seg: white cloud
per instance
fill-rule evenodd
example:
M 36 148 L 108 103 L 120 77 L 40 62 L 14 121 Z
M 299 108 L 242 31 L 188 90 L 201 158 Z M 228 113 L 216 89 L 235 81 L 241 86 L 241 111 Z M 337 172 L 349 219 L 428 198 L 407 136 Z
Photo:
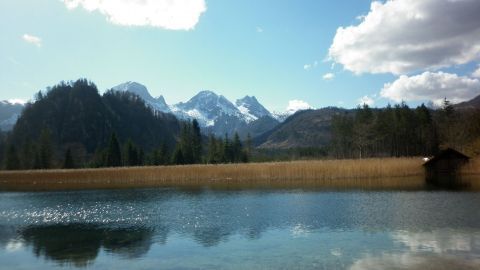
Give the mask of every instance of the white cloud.
M 29 43 L 36 45 L 37 47 L 41 47 L 42 43 L 41 37 L 40 39 L 39 37 L 32 35 L 28 34 L 24 34 L 22 37 L 23 40 Z
M 477 69 L 472 73 L 472 77 L 479 78 L 480 78 L 480 64 Z
M 322 78 L 327 81 L 332 80 L 335 78 L 335 74 L 331 73 L 328 73 L 324 74 Z
M 362 97 L 357 100 L 358 104 L 359 105 L 364 106 L 362 105 L 367 105 L 371 107 L 372 106 L 375 104 L 375 100 L 371 97 L 367 95 L 366 95 Z
M 200 17 L 206 10 L 206 5 L 205 0 L 63 0 L 68 9 L 74 9 L 80 6 L 90 12 L 97 11 L 105 15 L 110 22 L 118 25 L 135 26 L 150 26 L 162 28 L 170 30 L 189 30 L 194 28 L 198 22 Z
M 26 101 L 22 99 L 10 99 L 7 101 L 11 104 L 18 104 L 22 105 L 26 104 Z
M 303 110 L 313 109 L 313 107 L 306 102 L 301 100 L 290 100 L 286 109 L 286 111 L 288 114 L 292 114 L 298 111 Z
M 305 64 L 304 66 L 304 70 L 308 71 L 317 67 L 318 66 L 318 62 L 316 59 L 313 63 Z
M 382 97 L 390 99 L 397 102 L 406 101 L 422 101 L 429 100 L 433 102 L 437 105 L 441 104 L 445 97 L 455 104 L 464 101 L 469 100 L 480 94 L 480 80 L 478 79 L 461 76 L 455 74 L 440 72 L 431 72 L 427 71 L 419 75 L 413 76 L 407 76 L 403 75 L 393 82 L 385 84 L 380 94 Z
M 376 1 L 372 2 L 370 12 L 356 25 L 338 28 L 332 44 L 329 50 L 329 58 L 335 62 L 342 64 L 344 68 L 358 74 L 365 73 L 382 73 L 405 74 L 416 71 L 434 70 L 444 67 L 471 62 L 480 59 L 480 1 L 476 0 L 390 0 L 385 2 Z

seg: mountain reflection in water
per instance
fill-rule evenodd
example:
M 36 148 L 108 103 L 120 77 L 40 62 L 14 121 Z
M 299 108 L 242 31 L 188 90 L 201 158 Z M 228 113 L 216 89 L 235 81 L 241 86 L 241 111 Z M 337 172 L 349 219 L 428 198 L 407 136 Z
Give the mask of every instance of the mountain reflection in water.
M 31 193 L 0 193 L 0 270 L 21 265 L 23 269 L 37 269 L 91 267 L 98 269 L 127 268 L 164 269 L 209 269 L 213 268 L 230 269 L 383 269 L 387 267 L 395 269 L 474 269 L 480 268 L 480 212 L 471 206 L 480 204 L 480 193 L 466 192 L 364 192 L 360 191 L 338 192 L 323 192 L 304 190 L 265 190 L 229 191 L 159 189 L 138 190 Z

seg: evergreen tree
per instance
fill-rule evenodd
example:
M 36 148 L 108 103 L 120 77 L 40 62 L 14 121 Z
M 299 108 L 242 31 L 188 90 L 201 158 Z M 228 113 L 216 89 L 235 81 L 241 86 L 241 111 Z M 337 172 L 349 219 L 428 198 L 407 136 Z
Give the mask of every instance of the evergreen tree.
M 250 159 L 251 154 L 252 156 L 253 149 L 253 145 L 252 138 L 250 133 L 248 133 L 247 136 L 245 144 L 245 149 L 247 154 L 247 158 Z
M 33 169 L 34 167 L 36 153 L 36 149 L 32 142 L 31 141 L 27 139 L 27 140 L 23 145 L 21 152 L 21 160 L 22 168 L 27 170 L 29 169 Z
M 165 165 L 169 163 L 168 153 L 168 149 L 166 144 L 164 143 L 162 143 L 160 148 L 156 149 L 151 153 L 150 158 L 150 162 L 149 160 L 150 165 L 158 166 L 161 165 Z
M 225 134 L 225 137 L 223 143 L 223 153 L 222 162 L 228 163 L 232 163 L 234 158 L 233 155 L 233 150 L 232 145 L 229 138 L 228 134 Z
M 127 166 L 135 166 L 139 165 L 139 153 L 137 148 L 130 139 L 127 143 L 125 146 L 124 155 L 124 165 Z
M 192 126 L 190 122 L 184 122 L 182 127 L 181 136 L 179 144 L 179 146 L 181 149 L 182 156 L 183 160 L 183 164 L 190 164 L 194 163 L 194 153 L 193 149 L 192 132 Z
M 8 170 L 19 170 L 20 168 L 20 162 L 16 149 L 13 144 L 12 144 L 7 147 L 7 150 L 5 164 L 5 169 Z
M 158 166 L 163 164 L 163 157 L 160 149 L 155 149 L 151 154 L 149 162 L 150 165 Z
M 51 138 L 51 134 L 50 130 L 46 129 L 44 129 L 41 134 L 40 137 L 39 151 L 38 154 L 39 162 L 38 167 L 41 169 L 48 169 L 52 168 L 53 158 L 53 148 Z
M 192 132 L 191 136 L 193 156 L 193 163 L 201 163 L 202 159 L 202 138 L 200 128 L 198 121 L 195 118 L 192 122 Z
M 143 166 L 145 163 L 145 154 L 144 150 L 140 148 L 138 151 L 137 167 L 138 166 Z
M 172 157 L 172 163 L 175 165 L 181 165 L 186 164 L 185 161 L 184 156 L 182 150 L 180 146 L 177 146 L 175 149 L 175 150 Z
M 242 159 L 242 152 L 243 148 L 242 143 L 239 136 L 237 132 L 234 134 L 234 138 L 232 144 L 232 162 L 236 163 L 241 161 Z
M 71 150 L 69 147 L 65 153 L 65 155 L 63 167 L 65 169 L 71 169 L 75 168 L 74 162 Z
M 217 140 L 212 133 L 209 135 L 208 146 L 207 163 L 212 164 L 216 164 L 220 162 L 220 159 L 218 155 L 218 144 Z
M 107 151 L 106 158 L 106 166 L 109 167 L 120 167 L 122 164 L 122 157 L 120 149 L 120 145 L 118 141 L 117 137 L 115 133 L 112 133 Z

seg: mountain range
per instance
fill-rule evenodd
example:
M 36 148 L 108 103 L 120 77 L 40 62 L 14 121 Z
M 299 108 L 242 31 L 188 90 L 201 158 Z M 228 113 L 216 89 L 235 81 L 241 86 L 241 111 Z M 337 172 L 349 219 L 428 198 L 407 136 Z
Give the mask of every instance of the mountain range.
M 113 92 L 133 94 L 141 98 L 148 107 L 159 114 L 169 115 L 181 120 L 197 119 L 202 129 L 203 133 L 207 135 L 212 133 L 218 137 L 222 137 L 226 134 L 232 135 L 237 131 L 242 138 L 246 138 L 248 134 L 254 139 L 255 146 L 268 149 L 285 149 L 299 147 L 320 147 L 328 145 L 331 139 L 331 121 L 334 116 L 347 112 L 348 110 L 331 107 L 315 110 L 307 110 L 299 112 L 291 112 L 283 114 L 275 114 L 269 111 L 253 96 L 247 96 L 232 102 L 223 96 L 208 90 L 201 91 L 186 102 L 182 102 L 175 104 L 168 104 L 163 96 L 153 97 L 145 86 L 136 82 L 127 82 L 111 88 Z M 0 130 L 5 131 L 12 130 L 25 105 L 2 101 L 0 105 Z M 472 100 L 457 104 L 454 108 L 463 109 L 480 109 L 480 95 Z
M 196 119 L 205 133 L 212 133 L 219 137 L 237 132 L 242 138 L 249 134 L 253 137 L 261 134 L 269 130 L 278 125 L 280 121 L 270 112 L 253 96 L 246 96 L 237 100 L 233 103 L 223 96 L 208 90 L 202 90 L 188 101 L 170 105 L 166 103 L 164 97 L 160 96 L 156 98 L 152 97 L 147 88 L 142 84 L 135 82 L 127 82 L 111 88 L 115 91 L 124 92 L 129 92 L 137 95 L 142 98 L 149 107 L 156 111 L 173 114 L 180 119 Z

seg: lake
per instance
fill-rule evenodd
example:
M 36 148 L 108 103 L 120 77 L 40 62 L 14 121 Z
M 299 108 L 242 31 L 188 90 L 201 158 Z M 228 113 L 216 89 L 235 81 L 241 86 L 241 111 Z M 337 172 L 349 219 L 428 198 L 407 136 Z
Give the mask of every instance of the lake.
M 149 189 L 48 192 L 0 192 L 0 269 L 244 269 L 480 269 L 480 192 L 422 191 L 330 191 L 310 189 L 279 189 L 217 190 L 206 188 L 186 189 L 159 188 Z

